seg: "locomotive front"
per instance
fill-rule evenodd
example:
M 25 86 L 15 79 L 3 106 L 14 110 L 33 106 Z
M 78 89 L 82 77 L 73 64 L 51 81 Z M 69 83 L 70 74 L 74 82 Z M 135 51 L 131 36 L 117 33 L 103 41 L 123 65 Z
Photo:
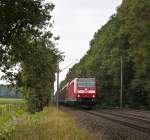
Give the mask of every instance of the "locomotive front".
M 95 105 L 96 99 L 96 82 L 95 78 L 77 78 L 76 85 L 76 93 L 77 99 L 80 104 L 93 105 Z

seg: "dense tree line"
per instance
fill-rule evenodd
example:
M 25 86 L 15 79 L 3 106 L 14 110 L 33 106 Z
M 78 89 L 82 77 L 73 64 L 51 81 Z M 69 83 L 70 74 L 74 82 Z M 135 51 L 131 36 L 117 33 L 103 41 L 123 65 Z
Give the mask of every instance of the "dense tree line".
M 16 88 L 11 86 L 12 85 L 0 85 L 0 98 L 22 98 L 22 96 L 20 92 L 18 92 Z
M 111 16 L 110 20 L 100 29 L 96 32 L 93 38 L 90 42 L 90 48 L 87 52 L 85 56 L 80 60 L 80 62 L 72 67 L 67 75 L 66 79 L 61 83 L 61 87 L 68 81 L 75 77 L 96 77 L 98 84 L 98 101 L 100 105 L 107 106 L 119 106 L 120 86 L 121 56 L 123 59 L 123 106 L 150 108 L 150 13 L 150 0 L 123 0 L 122 4 L 118 7 L 116 15 Z
M 56 39 L 51 31 L 53 25 L 51 19 L 51 13 L 55 6 L 51 3 L 46 3 L 45 0 L 0 0 L 0 67 L 2 72 L 6 74 L 3 78 L 7 79 L 9 81 L 19 89 L 24 95 L 24 96 L 28 101 L 29 110 L 32 112 L 39 111 L 43 109 L 43 107 L 48 105 L 50 98 L 50 94 L 53 88 L 53 83 L 55 79 L 55 73 L 57 60 L 61 57 L 59 51 L 55 47 L 55 39 Z

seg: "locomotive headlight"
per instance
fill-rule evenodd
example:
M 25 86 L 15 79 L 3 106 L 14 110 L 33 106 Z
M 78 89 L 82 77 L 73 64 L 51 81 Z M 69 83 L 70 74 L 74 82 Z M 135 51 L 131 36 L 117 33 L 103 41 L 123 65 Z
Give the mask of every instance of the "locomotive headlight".
M 80 96 L 78 93 L 77 97 L 79 98 Z
M 94 98 L 95 98 L 95 95 L 91 96 Z

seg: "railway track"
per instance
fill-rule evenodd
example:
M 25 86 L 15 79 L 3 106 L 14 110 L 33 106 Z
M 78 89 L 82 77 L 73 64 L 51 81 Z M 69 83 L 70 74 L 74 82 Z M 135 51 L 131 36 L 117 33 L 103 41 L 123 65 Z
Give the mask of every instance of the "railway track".
M 123 111 L 124 114 L 128 114 L 136 117 L 146 118 L 144 119 L 150 120 L 150 111 L 147 113 L 140 111 L 128 111 L 127 110 Z
M 122 111 L 118 111 L 114 112 L 109 110 L 110 111 L 103 111 L 105 110 L 101 111 L 101 112 L 116 116 L 124 118 L 127 118 L 131 120 L 134 120 L 145 123 L 149 123 L 150 125 L 150 118 L 140 115 L 128 113 L 126 113 Z
M 120 112 L 114 113 L 116 112 L 100 110 L 98 111 L 83 111 L 94 116 L 100 117 L 111 121 L 114 122 L 118 123 L 125 126 L 136 129 L 136 130 L 141 131 L 150 135 L 150 120 L 144 118 L 143 119 L 141 115 L 140 117 L 138 116 L 131 116 L 128 114 L 122 114 L 121 115 L 121 110 L 119 115 L 118 113 Z

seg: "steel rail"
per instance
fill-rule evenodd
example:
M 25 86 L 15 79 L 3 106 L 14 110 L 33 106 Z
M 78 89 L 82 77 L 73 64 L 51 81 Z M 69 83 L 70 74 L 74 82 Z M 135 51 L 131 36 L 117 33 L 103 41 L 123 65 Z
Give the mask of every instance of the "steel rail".
M 114 122 L 118 123 L 125 126 L 136 129 L 136 130 L 141 131 L 150 135 L 150 128 L 145 126 L 143 126 L 130 122 L 123 120 L 125 121 L 117 119 L 111 117 L 115 115 L 110 114 L 112 115 L 110 116 L 107 115 L 111 115 L 103 112 L 103 113 L 98 112 L 100 113 L 95 113 L 91 111 L 83 111 L 94 116 L 100 117 L 111 121 Z

